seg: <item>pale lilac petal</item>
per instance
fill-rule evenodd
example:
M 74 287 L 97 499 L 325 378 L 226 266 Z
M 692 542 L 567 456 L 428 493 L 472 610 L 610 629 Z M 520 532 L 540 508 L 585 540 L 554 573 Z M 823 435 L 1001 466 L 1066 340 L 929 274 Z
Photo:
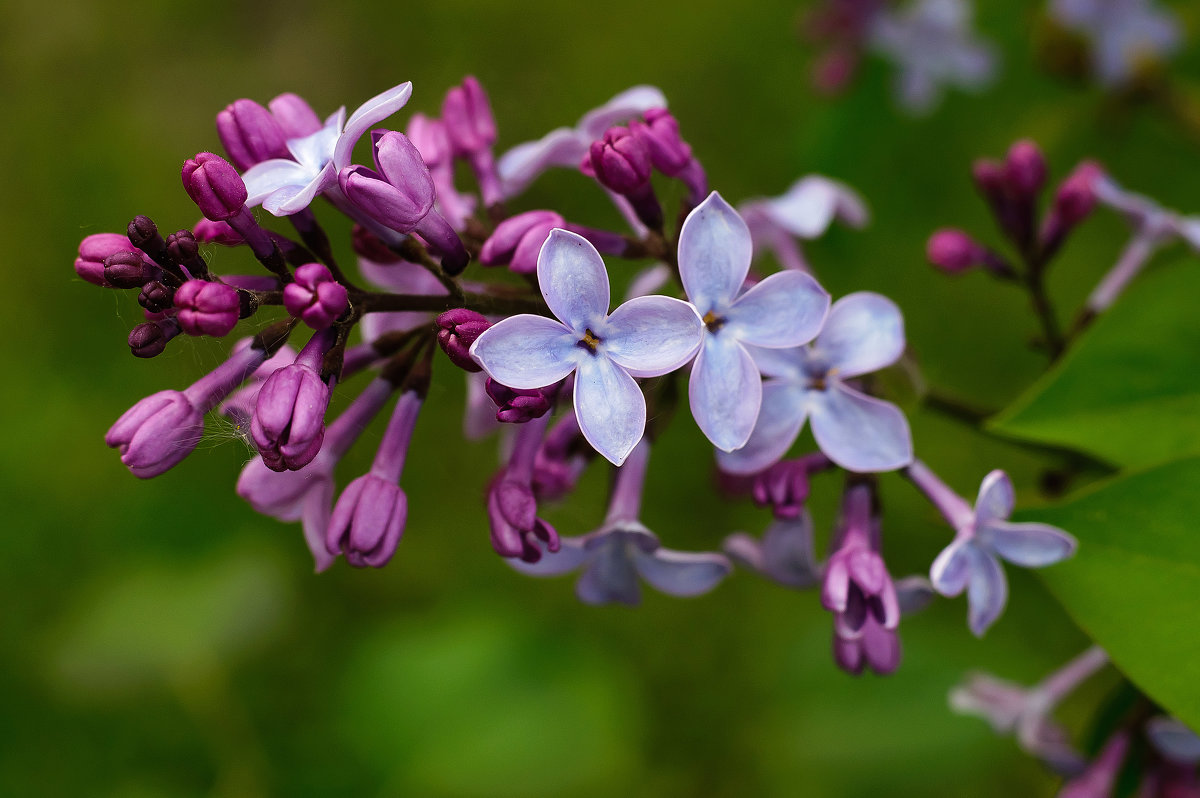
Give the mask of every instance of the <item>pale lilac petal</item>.
M 576 594 L 582 602 L 595 605 L 617 602 L 633 606 L 641 602 L 641 592 L 639 581 L 632 562 L 629 547 L 620 536 L 611 536 L 606 540 L 588 550 L 588 563 L 581 578 L 576 585 Z
M 593 245 L 581 236 L 561 229 L 554 229 L 543 245 L 538 258 L 537 271 L 541 292 L 552 312 L 568 327 L 582 336 L 588 327 L 595 332 L 607 315 L 610 301 L 609 281 L 603 260 Z
M 1007 519 L 1012 513 L 1015 505 L 1014 489 L 1011 480 L 1004 471 L 997 469 L 989 473 L 982 482 L 975 506 L 975 519 L 977 524 L 982 524 L 990 521 Z
M 482 372 L 466 373 L 466 402 L 463 421 L 463 436 L 469 440 L 480 440 L 504 426 L 496 418 L 496 407 L 486 392 L 486 374 Z
M 797 237 L 809 239 L 817 238 L 824 233 L 836 217 L 857 228 L 865 225 L 868 215 L 864 202 L 858 194 L 845 184 L 819 175 L 810 175 L 799 180 L 791 186 L 784 195 L 761 202 L 761 207 L 775 224 Z
M 386 263 L 377 263 L 361 257 L 358 262 L 360 272 L 367 280 L 379 286 L 401 294 L 434 295 L 446 295 L 447 289 L 429 269 L 419 264 L 405 261 Z M 365 314 L 365 318 L 376 314 Z
M 747 275 L 752 255 L 752 245 L 749 229 L 739 215 L 715 190 L 687 216 L 679 235 L 678 258 L 680 275 L 686 294 L 702 315 L 714 310 L 723 311 L 733 302 Z
M 900 612 L 904 615 L 915 613 L 923 609 L 931 603 L 936 594 L 929 580 L 923 577 L 914 575 L 899 579 L 894 583 L 894 587 Z
M 839 299 L 831 308 L 823 328 L 815 343 L 815 350 L 842 379 L 872 372 L 894 363 L 904 351 L 905 341 L 902 313 L 893 301 L 879 294 L 870 292 L 858 292 Z
M 749 439 L 743 447 L 732 452 L 716 452 L 720 470 L 733 474 L 753 474 L 771 465 L 783 457 L 794 442 L 804 424 L 808 411 L 807 392 L 795 383 L 769 381 L 763 384 L 761 405 L 757 421 Z
M 294 161 L 283 159 L 272 159 L 260 163 L 250 168 L 242 176 L 248 192 L 247 207 L 259 206 L 269 195 L 286 186 L 304 187 L 312 179 L 313 173 Z
M 1161 715 L 1152 718 L 1147 722 L 1145 728 L 1147 736 L 1159 752 L 1166 758 L 1178 764 L 1193 765 L 1200 761 L 1200 737 L 1177 719 Z
M 345 117 L 345 111 L 343 107 L 328 119 L 322 128 L 306 136 L 287 140 L 287 146 L 296 161 L 304 167 L 310 175 L 315 174 L 327 165 L 332 159 L 335 146 L 342 129 L 341 125 Z
M 957 596 L 965 590 L 971 573 L 972 561 L 969 551 L 971 544 L 964 540 L 955 540 L 940 553 L 931 566 L 930 581 L 933 589 L 944 596 L 950 597 Z
M 412 82 L 405 82 L 371 98 L 357 109 L 346 122 L 344 129 L 338 138 L 331 158 L 337 172 L 350 164 L 355 144 L 368 129 L 390 116 L 406 104 L 412 93 Z
M 820 332 L 830 307 L 830 296 L 810 274 L 790 270 L 770 275 L 737 298 L 725 315 L 726 325 L 722 332 L 728 331 L 745 343 L 765 348 L 793 348 L 809 342 Z
M 579 360 L 574 389 L 574 405 L 581 432 L 594 449 L 614 464 L 621 466 L 643 436 L 646 420 L 646 407 L 645 400 L 638 385 L 628 373 L 603 355 L 585 355 Z
M 976 546 L 968 546 L 968 552 L 971 559 L 970 574 L 967 587 L 968 608 L 968 626 L 976 636 L 982 636 L 988 627 L 997 620 L 1002 613 L 1007 601 L 1007 585 L 1004 573 L 996 558 Z
M 703 433 L 720 450 L 731 452 L 746 445 L 755 426 L 762 400 L 762 382 L 757 368 L 747 351 L 735 338 L 721 331 L 715 334 L 705 334 L 704 344 L 696 358 L 689 380 L 689 403 L 693 417 Z
M 603 105 L 586 113 L 577 124 L 577 131 L 589 141 L 600 138 L 608 128 L 622 123 L 652 108 L 665 108 L 667 104 L 666 98 L 657 87 L 646 85 L 638 85 L 619 93 Z
M 609 317 L 602 333 L 604 352 L 615 362 L 636 377 L 650 377 L 662 375 L 680 368 L 693 358 L 701 344 L 704 334 L 704 325 L 692 305 L 674 298 L 663 296 L 645 296 L 632 299 L 618 307 Z
M 561 537 L 559 550 L 555 552 L 544 551 L 540 559 L 533 564 L 519 559 L 511 558 L 507 560 L 508 564 L 521 573 L 532 576 L 549 577 L 564 575 L 581 567 L 587 560 L 591 552 L 585 549 L 583 537 Z
M 908 422 L 900 409 L 891 403 L 865 395 L 838 382 L 832 382 L 826 391 L 811 392 L 811 422 L 814 437 L 822 452 L 841 467 L 857 472 L 879 472 L 895 470 L 909 464 L 913 457 L 913 447 Z
M 774 519 L 764 532 L 761 545 L 765 572 L 779 583 L 797 588 L 806 588 L 817 584 L 821 577 L 821 567 L 817 562 L 813 547 L 813 524 L 809 512 L 803 511 L 796 519 Z
M 659 548 L 651 554 L 633 549 L 633 562 L 637 571 L 645 581 L 663 593 L 679 597 L 690 597 L 700 595 L 713 589 L 733 569 L 730 561 L 722 555 L 713 553 L 691 553 Z
M 808 373 L 807 367 L 811 360 L 809 347 L 784 348 L 763 348 L 750 345 L 746 347 L 763 376 L 779 378 L 795 381 L 805 381 Z
M 511 388 L 532 389 L 550 385 L 564 378 L 574 369 L 583 350 L 578 347 L 574 335 L 559 322 L 545 317 L 528 314 L 522 314 L 505 319 L 489 328 L 471 345 L 470 354 L 492 378 Z
M 671 280 L 672 270 L 665 263 L 659 262 L 638 273 L 630 283 L 625 296 L 625 300 L 656 293 Z
M 337 183 L 336 173 L 333 168 L 332 164 L 327 164 L 315 178 L 299 190 L 293 193 L 286 188 L 276 192 L 266 199 L 262 204 L 263 208 L 274 215 L 279 216 L 291 215 L 307 208 L 316 196 Z
M 504 196 L 510 197 L 520 193 L 541 173 L 552 167 L 577 167 L 588 150 L 589 142 L 572 128 L 561 127 L 551 131 L 539 140 L 520 144 L 507 151 L 497 162 L 497 172 L 502 182 Z
M 336 559 L 336 555 L 330 553 L 324 543 L 332 513 L 334 496 L 334 488 L 332 480 L 327 479 L 305 495 L 302 507 L 302 527 L 305 540 L 314 558 L 314 569 L 316 573 L 321 573 L 330 567 Z
M 979 544 L 1012 563 L 1025 567 L 1042 567 L 1059 562 L 1073 555 L 1078 545 L 1074 537 L 1056 527 L 1040 523 L 1015 523 L 1003 521 L 990 521 L 977 527 L 977 536 Z

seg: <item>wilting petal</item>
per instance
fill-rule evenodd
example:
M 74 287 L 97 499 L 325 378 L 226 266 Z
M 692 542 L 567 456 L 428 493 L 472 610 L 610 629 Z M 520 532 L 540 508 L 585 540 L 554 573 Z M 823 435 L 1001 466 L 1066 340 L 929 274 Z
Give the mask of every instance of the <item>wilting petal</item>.
M 576 592 L 581 601 L 590 604 L 603 604 L 617 602 L 633 606 L 640 603 L 641 593 L 639 582 L 630 555 L 629 549 L 620 536 L 614 536 L 588 550 L 589 560 L 584 572 L 576 586 Z
M 580 120 L 576 128 L 588 141 L 600 138 L 606 130 L 614 125 L 620 124 L 643 112 L 653 108 L 666 108 L 667 101 L 661 90 L 656 87 L 647 85 L 638 85 L 619 93 L 603 105 L 588 112 Z
M 975 519 L 977 524 L 982 524 L 990 521 L 1007 519 L 1012 513 L 1015 505 L 1014 489 L 1011 480 L 1004 471 L 997 469 L 989 473 L 983 480 L 975 505 Z
M 345 126 L 334 147 L 332 159 L 336 172 L 350 164 L 355 144 L 368 129 L 390 116 L 406 104 L 412 93 L 412 82 L 405 82 L 371 98 L 357 109 L 346 122 Z
M 797 347 L 810 341 L 820 332 L 830 306 L 830 297 L 810 274 L 790 270 L 771 275 L 738 297 L 726 313 L 726 324 L 722 331 L 731 333 L 745 343 L 761 347 L 774 348 Z
M 752 255 L 752 246 L 750 233 L 745 223 L 733 208 L 715 191 L 689 214 L 683 225 L 679 236 L 678 257 L 680 275 L 686 294 L 702 315 L 714 309 L 723 310 L 733 302 L 747 275 Z
M 615 362 L 636 377 L 650 377 L 662 375 L 680 368 L 692 359 L 701 343 L 704 327 L 693 306 L 680 300 L 664 296 L 645 296 L 632 299 L 618 307 L 607 320 L 602 333 L 605 353 Z
M 822 330 L 815 343 L 815 349 L 842 379 L 869 373 L 894 363 L 903 353 L 905 342 L 902 314 L 894 302 L 882 295 L 870 292 L 859 292 L 845 296 L 833 304 Z
M 750 437 L 744 446 L 732 452 L 718 451 L 717 456 L 719 469 L 732 474 L 753 474 L 769 466 L 783 457 L 794 442 L 802 427 L 808 412 L 807 392 L 796 383 L 781 381 L 769 381 L 763 384 L 761 405 L 756 423 Z
M 836 217 L 840 217 L 851 226 L 860 227 L 866 223 L 867 213 L 864 203 L 857 193 L 844 184 L 819 175 L 810 175 L 799 180 L 791 186 L 785 194 L 762 202 L 762 207 L 774 223 L 797 237 L 811 239 L 821 236 Z
M 966 589 L 968 580 L 971 574 L 972 560 L 969 551 L 971 544 L 964 540 L 955 540 L 940 553 L 931 566 L 930 579 L 933 589 L 942 595 L 950 597 L 956 596 Z
M 643 436 L 646 420 L 646 407 L 645 400 L 638 385 L 628 373 L 603 355 L 584 356 L 579 362 L 574 386 L 574 405 L 581 432 L 595 450 L 619 467 Z
M 691 553 L 659 548 L 651 554 L 638 550 L 633 550 L 633 564 L 643 579 L 661 592 L 680 597 L 691 597 L 711 591 L 733 568 L 728 559 L 722 555 L 713 553 Z
M 752 359 L 743 346 L 733 337 L 721 331 L 715 334 L 705 334 L 704 344 L 696 358 L 689 380 L 689 401 L 693 417 L 701 430 L 718 449 L 730 452 L 745 446 L 753 430 L 759 414 L 763 389 L 760 375 Z
M 285 159 L 271 159 L 260 163 L 243 173 L 243 181 L 247 187 L 248 197 L 246 203 L 248 207 L 254 207 L 262 203 L 264 199 L 285 186 L 303 187 L 307 185 L 314 175 L 312 172 L 294 161 Z
M 1075 552 L 1078 543 L 1071 535 L 1056 527 L 1039 523 L 1014 523 L 1002 521 L 991 521 L 977 526 L 977 536 L 979 544 L 1012 563 L 1025 567 L 1041 567 L 1056 563 L 1069 557 Z
M 1007 601 L 1007 585 L 1004 573 L 997 559 L 975 545 L 968 548 L 971 563 L 967 591 L 969 609 L 968 616 L 968 626 L 974 634 L 981 637 L 990 625 L 996 621 L 1002 613 Z
M 561 537 L 558 552 L 548 552 L 543 549 L 541 558 L 536 563 L 530 563 L 518 558 L 507 558 L 508 564 L 521 573 L 532 576 L 549 577 L 564 575 L 581 567 L 588 560 L 589 552 L 585 549 L 583 537 Z
M 493 379 L 512 388 L 529 389 L 550 385 L 564 378 L 574 369 L 583 350 L 577 347 L 574 335 L 560 323 L 546 317 L 523 314 L 505 319 L 485 330 L 470 348 L 470 353 Z
M 538 258 L 537 271 L 541 292 L 552 312 L 566 325 L 581 336 L 590 325 L 595 330 L 607 316 L 610 300 L 609 280 L 603 260 L 594 247 L 583 237 L 561 229 L 554 229 L 543 245 Z
M 908 423 L 902 411 L 891 403 L 864 395 L 837 382 L 832 382 L 827 390 L 811 392 L 811 421 L 814 438 L 824 454 L 840 466 L 854 472 L 880 472 L 898 469 L 913 461 L 913 448 Z

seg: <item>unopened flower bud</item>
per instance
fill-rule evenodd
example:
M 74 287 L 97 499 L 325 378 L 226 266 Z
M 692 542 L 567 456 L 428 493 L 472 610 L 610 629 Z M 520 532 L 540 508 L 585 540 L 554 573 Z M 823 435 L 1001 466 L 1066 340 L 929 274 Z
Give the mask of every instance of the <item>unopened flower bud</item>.
M 485 388 L 488 395 L 498 407 L 496 415 L 497 420 L 504 423 L 525 423 L 546 414 L 552 406 L 551 398 L 545 389 L 513 389 L 490 378 L 486 381 Z
M 651 164 L 649 152 L 642 140 L 625 127 L 614 127 L 605 132 L 604 136 L 590 145 L 589 159 L 596 178 L 602 185 L 622 195 L 632 194 L 641 190 L 647 185 L 651 175 Z
M 497 553 L 504 557 L 519 558 L 527 562 L 536 562 L 542 557 L 542 548 L 550 552 L 557 552 L 561 546 L 557 531 L 552 526 L 537 516 L 537 504 L 531 489 L 528 485 L 512 480 L 505 479 L 503 473 L 492 485 L 488 492 L 487 502 L 492 544 Z
M 292 139 L 304 137 L 316 132 L 322 128 L 322 123 L 320 118 L 306 101 L 294 93 L 284 93 L 274 98 L 268 105 L 270 112 L 281 128 L 286 139 Z
M 205 277 L 208 273 L 208 265 L 199 252 L 199 243 L 191 230 L 180 230 L 167 236 L 166 243 L 166 249 L 172 259 L 182 267 L 190 277 Z
M 436 167 L 449 164 L 454 154 L 446 130 L 445 124 L 440 120 L 417 113 L 410 120 L 406 130 L 406 135 L 417 149 L 426 165 L 432 170 Z
M 132 353 L 135 357 L 146 359 L 155 357 L 164 351 L 168 342 L 182 331 L 174 318 L 156 322 L 146 322 L 136 325 L 129 334 L 127 341 Z
M 442 118 L 447 136 L 456 154 L 467 156 L 489 148 L 494 144 L 497 134 L 496 125 L 487 95 L 478 80 L 472 76 L 467 76 L 461 85 L 453 88 L 447 92 L 442 108 Z
M 984 257 L 984 249 L 965 232 L 957 229 L 946 228 L 939 230 L 932 234 L 927 244 L 926 252 L 929 262 L 942 271 L 952 274 L 961 273 L 980 265 Z
M 138 215 L 127 225 L 127 236 L 135 248 L 144 252 L 153 260 L 159 263 L 163 263 L 166 256 L 165 244 L 154 222 L 148 217 L 144 215 Z
M 378 173 L 362 166 L 349 166 L 339 174 L 339 184 L 344 194 L 357 206 L 385 226 L 401 232 L 411 232 L 432 209 L 435 197 L 434 186 L 428 170 L 415 146 L 401 133 L 389 130 L 376 138 L 375 156 Z
M 641 140 L 647 151 L 654 167 L 668 176 L 676 176 L 686 168 L 693 158 L 690 146 L 681 139 L 678 122 L 666 108 L 655 108 L 643 113 L 643 121 L 633 120 L 628 127 L 632 133 Z
M 1020 140 L 1013 144 L 1008 152 L 1005 164 L 1005 173 L 1008 183 L 1015 192 L 1031 199 L 1043 188 L 1047 174 L 1047 169 L 1044 157 L 1037 145 L 1032 140 Z
M 78 276 L 93 284 L 105 287 L 113 287 L 105 280 L 104 265 L 107 258 L 115 254 L 129 251 L 132 245 L 127 236 L 114 233 L 98 233 L 86 237 L 81 241 L 74 267 Z
M 243 171 L 263 161 L 275 158 L 289 158 L 283 129 L 271 112 L 257 102 L 247 99 L 239 99 L 217 114 L 216 123 L 218 135 L 230 159 L 237 168 Z
M 483 369 L 470 357 L 469 348 L 474 342 L 491 324 L 482 314 L 463 308 L 457 308 L 440 314 L 436 321 L 438 328 L 437 339 L 440 346 L 453 363 L 468 372 L 478 372 Z
M 139 288 L 149 281 L 157 278 L 161 273 L 161 269 L 146 259 L 143 252 L 128 250 L 110 255 L 104 260 L 103 269 L 104 281 L 110 286 L 123 289 L 134 288 Z
M 300 319 L 307 325 L 315 330 L 328 328 L 348 307 L 347 289 L 335 280 L 327 267 L 319 263 L 308 263 L 296 268 L 294 281 L 285 286 L 283 292 L 283 303 L 289 314 Z
M 195 448 L 202 436 L 204 424 L 203 416 L 182 391 L 164 390 L 143 399 L 123 414 L 108 431 L 105 439 L 107 446 L 119 449 L 122 462 L 138 477 L 147 478 L 159 475 L 180 462 Z
M 152 280 L 144 285 L 138 297 L 138 303 L 146 310 L 153 313 L 164 313 L 173 306 L 174 291 L 158 280 Z
M 174 304 L 178 311 L 177 317 L 184 332 L 192 336 L 208 335 L 220 337 L 230 333 L 238 322 L 240 311 L 240 301 L 237 289 L 225 284 L 198 280 L 188 280 L 175 291 Z
M 277 370 L 268 377 L 260 390 L 251 427 L 251 435 L 265 464 L 273 471 L 297 470 L 308 464 L 320 451 L 325 431 L 324 418 L 329 402 L 333 376 L 327 384 L 320 372 L 325 354 L 335 341 L 331 330 L 315 333 L 293 363 Z
M 1072 227 L 1083 221 L 1091 212 L 1097 201 L 1095 188 L 1096 182 L 1103 174 L 1102 168 L 1096 162 L 1086 161 L 1077 166 L 1061 185 L 1055 197 L 1052 213 L 1057 216 L 1065 226 Z
M 192 231 L 195 238 L 199 243 L 215 243 L 227 246 L 236 246 L 244 243 L 242 236 L 225 222 L 215 222 L 207 219 L 203 219 L 194 225 Z
M 493 234 L 484 244 L 480 252 L 480 261 L 486 265 L 498 265 L 507 263 L 514 273 L 535 274 L 537 269 L 537 259 L 542 246 L 554 228 L 564 228 L 566 223 L 562 216 L 552 211 L 544 210 L 526 212 L 506 219 L 497 226 Z
M 208 152 L 200 152 L 196 157 L 185 162 L 181 174 L 184 187 L 190 197 L 197 205 L 204 216 L 213 221 L 227 221 L 237 216 L 245 205 L 248 195 L 244 182 L 233 166 L 219 156 Z

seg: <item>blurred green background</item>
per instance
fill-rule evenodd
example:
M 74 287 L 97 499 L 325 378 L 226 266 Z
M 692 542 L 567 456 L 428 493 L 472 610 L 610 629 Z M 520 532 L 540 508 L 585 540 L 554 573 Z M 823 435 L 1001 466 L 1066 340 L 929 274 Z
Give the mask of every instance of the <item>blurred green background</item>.
M 971 668 L 1030 683 L 1088 644 L 1033 575 L 1010 568 L 1011 606 L 983 641 L 966 631 L 964 601 L 942 601 L 902 624 L 905 663 L 892 678 L 849 678 L 831 664 L 831 622 L 816 600 L 740 573 L 706 598 L 679 602 L 649 592 L 640 611 L 577 605 L 569 581 L 519 577 L 491 552 L 481 497 L 495 460 L 494 443 L 460 443 L 461 379 L 443 360 L 403 481 L 411 508 L 404 544 L 382 572 L 337 567 L 317 578 L 298 528 L 255 515 L 232 491 L 248 447 L 218 423 L 198 453 L 150 483 L 134 479 L 102 441 L 109 424 L 144 394 L 188 384 L 222 358 L 221 343 L 182 340 L 153 362 L 131 359 L 123 339 L 140 314 L 132 296 L 98 290 L 75 277 L 70 265 L 83 235 L 120 230 L 138 212 L 153 216 L 165 233 L 199 218 L 178 182 L 182 159 L 218 145 L 212 118 L 230 101 L 298 91 L 323 115 L 408 79 L 416 88 L 396 127 L 414 110 L 436 113 L 445 89 L 472 73 L 488 88 L 501 131 L 500 149 L 544 134 L 636 82 L 661 86 L 714 186 L 731 200 L 781 193 L 799 175 L 820 171 L 862 191 L 874 215 L 865 232 L 836 229 L 807 253 L 833 295 L 878 289 L 899 301 L 926 381 L 986 409 L 1001 409 L 1042 371 L 1046 359 L 1026 345 L 1036 329 L 1022 294 L 975 274 L 950 281 L 924 264 L 924 240 L 935 226 L 960 225 L 998 241 L 967 177 L 973 157 L 1002 154 L 1017 137 L 1035 137 L 1060 178 L 1083 156 L 1097 157 L 1123 182 L 1184 210 L 1196 210 L 1197 144 L 1152 107 L 1114 108 L 1097 90 L 1044 76 L 1033 57 L 1039 2 L 979 1 L 977 26 L 1003 56 L 999 81 L 980 97 L 952 93 L 932 116 L 909 119 L 890 100 L 891 67 L 871 58 L 848 94 L 833 101 L 813 95 L 806 72 L 812 52 L 797 34 L 802 8 L 792 2 L 658 4 L 615 0 L 589 7 L 550 3 L 162 3 L 9 0 L 0 14 L 0 94 L 9 113 L 0 135 L 6 189 L 0 196 L 12 313 L 0 318 L 7 353 L 0 480 L 8 509 L 0 549 L 0 794 L 146 796 L 1052 795 L 1057 781 L 980 721 L 950 714 L 945 694 Z M 732 530 L 762 531 L 767 513 L 716 499 L 703 439 L 684 415 L 653 454 L 644 521 L 672 548 L 710 549 Z M 912 409 L 917 452 L 967 496 L 990 467 L 1009 468 L 1025 506 L 1037 504 L 1037 476 L 1057 461 Z M 885 549 L 894 575 L 924 571 L 950 535 L 907 482 L 884 477 Z M 1050 281 L 1065 319 L 1114 260 L 1127 230 L 1113 214 L 1099 213 L 1071 243 Z M 563 171 L 542 178 L 515 208 L 562 207 L 579 223 L 617 225 L 603 195 L 579 175 Z M 548 515 L 564 534 L 583 534 L 601 521 L 606 475 L 594 466 L 579 496 Z M 1076 731 L 1117 677 L 1109 671 L 1063 709 Z M 817 481 L 813 506 L 823 543 L 840 486 L 830 477 Z M 372 427 L 338 474 L 344 480 L 361 473 L 382 430 Z M 1198 76 L 1194 47 L 1172 62 L 1177 76 Z M 213 252 L 218 272 L 242 262 L 243 252 Z M 344 254 L 349 231 L 330 225 Z

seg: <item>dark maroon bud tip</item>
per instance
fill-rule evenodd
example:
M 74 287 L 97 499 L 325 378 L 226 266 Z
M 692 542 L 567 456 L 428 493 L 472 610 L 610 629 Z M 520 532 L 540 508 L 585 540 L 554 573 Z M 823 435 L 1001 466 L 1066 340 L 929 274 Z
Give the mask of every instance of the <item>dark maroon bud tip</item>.
M 145 322 L 134 327 L 128 337 L 128 344 L 134 356 L 140 358 L 152 358 L 162 353 L 171 337 L 165 333 L 163 328 L 157 322 Z
M 141 287 L 147 282 L 158 277 L 161 272 L 158 268 L 147 262 L 143 254 L 136 251 L 126 251 L 112 254 L 104 260 L 104 279 L 111 286 L 124 289 Z
M 138 299 L 139 304 L 148 311 L 154 313 L 163 313 L 173 307 L 174 291 L 160 281 L 152 280 L 144 285 Z
M 438 343 L 451 361 L 456 365 L 469 372 L 478 372 L 483 369 L 470 357 L 469 351 L 472 344 L 491 324 L 482 314 L 463 308 L 443 312 L 437 319 L 438 330 L 437 337 Z
M 485 384 L 485 391 L 498 407 L 497 420 L 506 423 L 524 423 L 540 417 L 551 409 L 550 397 L 554 392 L 553 388 L 527 390 L 510 388 L 489 378 Z
M 127 235 L 131 243 L 136 247 L 145 251 L 150 251 L 163 245 L 156 224 L 148 217 L 144 215 L 137 215 L 129 224 L 127 228 Z

